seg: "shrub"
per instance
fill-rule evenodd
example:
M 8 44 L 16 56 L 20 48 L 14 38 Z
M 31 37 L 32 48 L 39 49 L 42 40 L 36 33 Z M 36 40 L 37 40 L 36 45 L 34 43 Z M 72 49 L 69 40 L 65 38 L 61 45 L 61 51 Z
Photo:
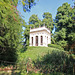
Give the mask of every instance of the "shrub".
M 72 73 L 70 74 L 72 75 L 73 71 L 73 62 L 74 62 L 71 55 L 69 55 L 64 51 L 54 50 L 50 53 L 48 53 L 42 57 L 41 61 L 38 62 L 38 67 L 42 68 L 41 69 L 41 72 L 46 73 L 50 73 L 50 74 L 54 72 L 60 72 L 68 74 Z M 39 66 L 39 64 L 40 64 L 40 65 Z
M 67 59 L 67 56 L 64 51 L 54 50 L 50 53 L 47 53 L 42 59 L 44 63 L 46 63 L 54 65 L 56 64 L 57 65 L 61 65 L 65 59 L 66 57 Z
M 48 48 L 49 47 L 57 48 L 62 50 L 64 49 L 59 45 L 53 44 L 48 44 Z

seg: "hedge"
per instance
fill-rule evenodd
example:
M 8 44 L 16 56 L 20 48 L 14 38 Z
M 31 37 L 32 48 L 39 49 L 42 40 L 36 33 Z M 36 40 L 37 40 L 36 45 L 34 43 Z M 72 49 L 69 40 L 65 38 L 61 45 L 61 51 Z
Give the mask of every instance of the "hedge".
M 48 47 L 58 48 L 59 49 L 64 50 L 60 45 L 52 44 L 48 44 Z

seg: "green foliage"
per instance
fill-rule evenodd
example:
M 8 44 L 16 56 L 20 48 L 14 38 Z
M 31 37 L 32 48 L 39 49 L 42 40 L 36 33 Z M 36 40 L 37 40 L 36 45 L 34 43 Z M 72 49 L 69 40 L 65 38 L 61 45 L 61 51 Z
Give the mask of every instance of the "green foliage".
M 28 25 L 23 26 L 25 27 L 24 33 L 23 33 L 25 41 L 24 40 L 24 45 L 27 46 L 29 46 L 29 38 L 30 26 Z
M 54 75 L 57 75 L 58 72 L 63 73 L 67 73 L 64 75 L 69 74 L 73 74 L 73 65 L 75 58 L 74 60 L 72 55 L 68 55 L 67 52 L 59 50 L 53 50 L 53 51 L 49 53 L 49 52 L 40 59 L 42 60 L 38 62 L 38 60 L 35 65 L 38 67 L 39 67 L 40 70 L 41 68 L 41 72 L 43 72 L 44 74 L 53 73 L 57 73 Z M 36 65 L 36 64 L 37 64 L 38 65 Z M 60 74 L 59 73 L 59 75 L 60 75 Z
M 50 29 L 51 33 L 54 27 L 53 24 L 54 23 L 52 18 L 52 14 L 48 12 L 45 12 L 43 15 L 44 20 L 43 18 L 42 23 L 44 26 L 44 23 L 46 27 Z
M 37 15 L 33 14 L 29 19 L 29 24 L 33 24 L 35 27 L 39 27 L 40 24 L 41 26 L 41 21 L 38 17 Z
M 64 49 L 59 45 L 53 44 L 48 44 L 48 48 L 49 47 L 57 48 L 62 50 Z
M 45 63 L 52 65 L 50 64 L 54 65 L 58 65 L 56 66 L 64 64 L 63 63 L 63 62 L 67 56 L 64 51 L 54 50 L 50 53 L 48 53 L 43 57 L 42 62 Z M 60 59 L 60 60 L 59 61 L 59 59 Z
M 54 27 L 53 24 L 54 26 L 53 17 L 52 19 L 52 14 L 48 12 L 45 12 L 43 15 L 42 25 L 41 23 L 42 27 L 44 25 L 50 30 L 51 34 L 51 36 L 52 36 L 52 31 Z M 53 38 L 51 37 L 51 41 L 53 43 L 55 43 Z
M 43 75 L 45 74 L 37 73 L 30 73 L 32 72 L 28 73 L 28 75 Z
M 25 45 L 27 45 L 28 47 L 29 43 L 29 35 L 30 27 L 33 28 L 38 28 L 39 26 L 42 27 L 44 25 L 52 32 L 54 26 L 53 25 L 54 22 L 53 21 L 51 13 L 47 12 L 43 14 L 43 18 L 44 18 L 42 21 L 39 19 L 37 15 L 33 14 L 29 19 L 29 25 L 25 25 L 25 29 L 26 27 L 24 34 L 26 40 L 25 41 Z M 27 38 L 28 38 L 28 39 L 27 40 Z
M 55 50 L 60 50 L 58 48 L 50 47 L 30 47 L 28 46 L 25 52 L 20 52 L 19 55 L 19 61 L 20 61 L 24 58 L 31 58 L 33 62 L 33 59 L 35 61 L 39 56 L 39 61 L 40 59 L 40 58 L 46 54 L 47 53 L 49 52 L 47 51 L 52 52 L 52 50 L 57 49 Z
M 17 6 L 18 0 L 0 0 L 0 2 L 7 3 L 8 5 L 12 4 L 11 5 Z
M 23 21 L 19 15 L 18 16 L 18 12 L 15 6 L 13 6 L 17 4 L 17 2 L 15 2 L 19 0 L 13 1 L 11 0 L 12 1 L 7 0 L 3 0 L 1 1 L 0 2 L 0 60 L 5 61 L 15 62 L 17 58 L 17 50 L 20 48 L 18 47 L 22 44 L 20 43 L 22 40 L 22 33 L 20 32 L 24 31 L 22 29 Z
M 38 64 L 34 64 L 37 63 L 37 59 L 38 61 L 42 61 L 43 56 L 45 56 L 49 52 L 49 53 L 52 53 L 54 50 L 57 51 L 57 50 L 60 50 L 58 48 L 53 48 L 53 47 L 27 47 L 27 50 L 24 52 L 23 53 L 19 53 L 19 57 L 18 58 L 19 58 L 18 63 L 21 63 L 22 66 L 21 66 L 23 69 L 24 67 L 22 63 L 25 63 L 29 61 L 27 60 L 26 59 L 31 58 L 32 61 L 32 65 L 34 65 L 36 67 Z M 24 74 L 27 71 L 22 69 L 22 71 L 21 72 Z M 30 74 L 32 75 L 35 74 L 34 72 L 30 72 L 28 73 L 30 75 Z M 36 73 L 36 75 L 41 74 L 41 75 L 44 75 L 44 74 L 42 74 L 39 72 L 39 73 Z M 44 66 L 42 67 L 43 68 Z M 53 74 L 53 73 L 50 73 Z M 39 53 L 40 52 L 40 53 Z M 24 59 L 25 59 L 25 60 Z M 59 59 L 58 59 L 59 60 Z M 41 66 L 40 66 L 41 67 Z M 39 68 L 39 67 L 38 67 Z M 57 74 L 58 74 L 58 73 Z
M 26 69 L 26 65 L 22 65 L 25 64 L 28 62 L 31 63 L 32 66 L 35 67 L 40 70 L 39 73 L 35 73 L 31 71 L 29 72 L 28 75 L 34 75 L 32 74 L 39 75 L 64 75 L 62 74 L 67 75 L 65 74 L 70 75 L 72 75 L 73 71 L 73 64 L 75 61 L 75 56 L 73 55 L 69 55 L 69 52 L 63 51 L 63 50 L 51 47 L 27 47 L 27 50 L 25 52 L 21 53 L 19 53 L 19 57 L 17 62 L 19 63 L 21 67 L 19 67 L 22 75 L 25 74 L 27 74 L 27 73 Z M 32 62 L 29 62 L 28 58 L 31 58 Z
M 43 18 L 49 19 L 50 18 L 52 22 L 52 17 L 51 13 L 47 12 L 46 11 L 43 15 Z
M 55 72 L 50 74 L 51 75 L 66 75 L 66 74 L 66 73 L 59 72 Z M 67 74 L 68 75 L 69 75 L 71 74 Z
M 74 15 L 75 11 L 74 10 L 75 8 L 71 8 L 70 5 L 71 4 L 65 3 L 63 5 L 62 3 L 62 7 L 61 5 L 57 10 L 57 12 L 55 20 L 57 24 L 56 25 L 56 32 L 54 36 L 56 43 L 62 46 L 63 47 L 64 47 L 70 44 L 71 45 L 75 40 L 74 36 L 75 36 L 74 34 L 75 32 L 74 28 L 75 30 L 75 25 L 74 21 L 75 13 Z
M 21 1 L 23 5 L 23 9 L 26 13 L 26 11 L 30 11 L 31 7 L 36 4 L 36 0 L 21 0 Z
M 29 25 L 25 25 L 24 28 L 25 26 L 24 37 L 25 41 L 24 44 L 25 46 L 29 46 L 29 36 L 30 32 L 29 34 L 30 30 L 30 26 L 31 28 L 38 27 L 39 27 L 40 23 L 41 25 L 41 20 L 39 20 L 37 15 L 33 14 L 29 19 Z
M 0 3 L 0 59 L 6 61 L 13 61 L 11 62 L 16 61 L 17 51 L 20 47 L 23 47 L 21 45 L 23 44 L 21 43 L 23 40 L 22 31 L 23 33 L 22 26 L 24 26 L 24 22 L 19 15 L 16 7 L 18 2 L 18 0 L 1 0 Z M 31 6 L 32 3 L 34 5 L 35 4 L 34 0 L 22 0 L 23 8 L 26 12 L 27 11 L 30 10 Z M 24 34 L 27 41 L 25 42 L 28 46 L 29 44 L 29 36 L 27 32 L 24 33 L 26 34 Z M 8 55 L 7 57 L 5 56 Z M 28 32 L 28 29 L 27 30 Z

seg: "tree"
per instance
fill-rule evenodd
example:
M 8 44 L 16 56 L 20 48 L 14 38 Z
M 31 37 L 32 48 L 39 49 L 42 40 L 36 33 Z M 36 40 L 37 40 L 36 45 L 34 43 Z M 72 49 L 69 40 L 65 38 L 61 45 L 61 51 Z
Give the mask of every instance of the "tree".
M 27 12 L 25 11 L 30 11 L 30 10 L 33 5 L 37 5 L 36 4 L 35 0 L 22 0 L 23 8 L 24 11 Z
M 57 24 L 56 27 L 55 39 L 57 44 L 62 45 L 60 46 L 64 47 L 68 45 L 71 45 L 75 40 L 75 29 L 74 31 L 75 27 L 75 23 L 73 22 L 73 18 L 75 15 L 75 13 L 74 8 L 71 8 L 70 5 L 71 4 L 65 3 L 63 5 L 62 3 L 62 7 L 61 5 L 57 10 L 57 12 L 55 20 Z
M 46 11 L 43 15 L 44 20 L 43 18 L 42 23 L 43 26 L 45 24 L 46 27 L 50 29 L 51 33 L 54 27 L 53 24 L 54 23 L 52 17 L 51 13 L 47 12 Z
M 29 18 L 29 22 L 30 26 L 40 27 L 38 26 L 41 25 L 41 21 L 38 17 L 38 16 L 34 14 Z
M 22 25 L 23 27 L 25 23 L 24 20 L 23 21 L 20 15 L 19 17 L 19 11 L 18 13 L 17 8 L 18 0 L 0 0 L 0 60 L 4 61 L 13 62 L 15 62 L 17 58 L 17 51 L 19 47 L 21 47 L 23 38 L 22 35 L 22 31 L 23 33 Z M 22 0 L 23 7 L 24 11 L 27 11 L 27 8 L 29 10 L 32 6 L 32 5 L 36 4 L 33 2 L 36 0 Z M 1 61 L 0 62 L 1 64 Z
M 22 28 L 22 24 L 23 20 L 21 18 L 18 14 L 18 12 L 16 8 L 16 3 L 14 3 L 15 1 L 14 2 L 11 0 L 12 1 L 7 0 L 4 0 L 0 1 L 0 60 L 5 61 L 15 62 L 17 58 L 17 53 L 16 52 L 18 48 L 19 43 L 21 42 L 21 38 L 22 36 L 21 37 Z M 19 0 L 15 0 L 17 1 Z
M 25 25 L 24 37 L 25 40 L 24 43 L 25 46 L 29 46 L 29 38 L 30 26 L 29 25 Z
M 48 12 L 45 12 L 43 15 L 42 26 L 45 24 L 45 25 L 51 32 L 51 43 L 54 43 L 54 40 L 52 36 L 53 36 L 52 31 L 54 27 L 53 25 L 54 25 L 53 19 L 52 18 L 52 14 Z
M 40 24 L 41 26 L 41 21 L 38 17 L 37 15 L 33 14 L 29 19 L 29 25 L 25 25 L 24 37 L 25 39 L 24 45 L 28 46 L 29 44 L 29 38 L 30 26 L 32 28 L 36 27 L 34 28 L 39 27 Z
M 13 62 L 15 62 L 17 58 L 17 50 L 20 48 L 18 47 L 22 45 L 22 33 L 23 31 L 22 26 L 25 24 L 21 17 L 20 17 L 16 8 L 18 1 L 19 0 L 9 0 L 11 1 L 7 0 L 1 0 L 0 3 L 0 60 L 4 61 Z M 1 64 L 1 61 L 0 62 Z
M 43 19 L 44 17 L 43 21 L 40 20 L 37 15 L 33 14 L 29 19 L 29 25 L 26 25 L 25 34 L 24 32 L 25 40 L 25 44 L 28 45 L 30 44 L 28 44 L 29 40 L 29 36 L 30 26 L 32 28 L 36 27 L 35 28 L 40 26 L 38 25 L 43 26 L 45 24 L 46 27 L 50 29 L 51 33 L 52 31 L 54 26 L 53 25 L 54 22 L 53 21 L 51 13 L 47 12 L 43 14 Z

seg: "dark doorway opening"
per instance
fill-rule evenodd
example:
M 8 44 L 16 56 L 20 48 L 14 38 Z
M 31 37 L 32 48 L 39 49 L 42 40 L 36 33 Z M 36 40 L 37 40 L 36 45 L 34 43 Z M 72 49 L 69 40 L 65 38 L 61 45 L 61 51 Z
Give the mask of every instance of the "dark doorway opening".
M 41 45 L 43 45 L 43 36 L 41 36 Z
M 33 36 L 32 38 L 32 47 L 33 45 Z
M 36 36 L 36 46 L 38 46 L 38 36 Z

